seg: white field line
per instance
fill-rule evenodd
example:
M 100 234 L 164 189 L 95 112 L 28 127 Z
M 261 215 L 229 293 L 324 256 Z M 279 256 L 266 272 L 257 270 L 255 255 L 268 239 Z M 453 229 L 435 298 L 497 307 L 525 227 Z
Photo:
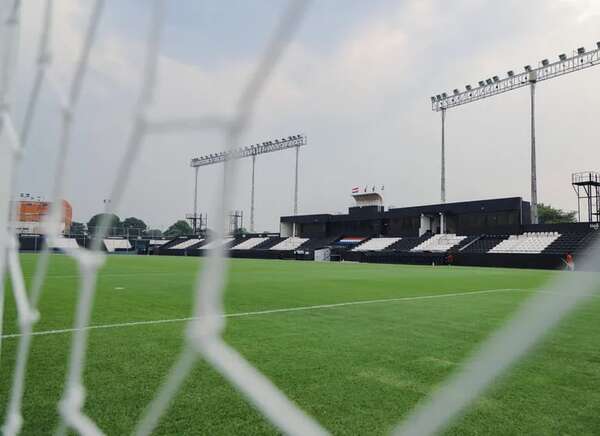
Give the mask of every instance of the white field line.
M 348 306 L 372 304 L 409 301 L 443 298 L 514 291 L 534 291 L 534 289 L 505 288 L 501 289 L 480 290 L 441 294 L 383 299 L 367 300 L 307 306 L 303 306 L 247 312 L 231 313 L 222 316 L 228 318 L 253 316 L 301 311 L 327 309 Z M 127 322 L 109 324 L 91 325 L 81 329 L 71 328 L 50 330 L 34 332 L 30 335 L 37 336 L 71 333 L 82 330 L 107 329 L 126 327 L 183 322 L 196 320 L 200 317 L 186 317 L 180 318 Z M 1 335 L 2 339 L 18 338 L 22 336 L 20 333 Z

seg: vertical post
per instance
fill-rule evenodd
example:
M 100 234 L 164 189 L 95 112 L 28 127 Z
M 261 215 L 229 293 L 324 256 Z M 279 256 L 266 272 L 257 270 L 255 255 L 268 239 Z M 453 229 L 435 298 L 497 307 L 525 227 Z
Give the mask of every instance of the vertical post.
M 254 222 L 254 218 L 255 190 L 255 166 L 256 156 L 254 153 L 252 156 L 252 164 L 251 195 L 251 199 L 250 222 L 250 232 L 254 232 L 255 231 Z
M 295 176 L 294 197 L 294 215 L 298 215 L 298 184 L 299 162 L 299 151 L 300 147 L 296 146 L 295 168 Z
M 441 111 L 442 128 L 441 133 L 441 202 L 444 203 L 446 202 L 446 176 L 445 171 L 446 173 L 445 162 L 445 128 L 446 108 L 442 108 Z
M 193 211 L 194 215 L 193 224 L 193 233 L 194 235 L 198 233 L 197 221 L 198 219 L 198 209 L 197 205 L 198 193 L 198 175 L 199 167 L 195 167 L 195 177 L 194 198 L 194 206 Z
M 531 99 L 531 220 L 532 224 L 538 224 L 537 195 L 537 179 L 536 156 L 535 120 L 535 87 L 537 79 L 535 73 L 531 71 L 529 81 L 530 81 Z

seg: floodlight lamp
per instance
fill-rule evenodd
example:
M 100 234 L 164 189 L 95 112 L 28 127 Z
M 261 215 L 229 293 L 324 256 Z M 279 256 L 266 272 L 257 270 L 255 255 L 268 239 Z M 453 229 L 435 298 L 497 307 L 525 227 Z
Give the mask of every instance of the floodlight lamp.
M 447 93 L 443 92 L 445 93 L 442 93 L 442 98 L 445 99 L 447 98 Z
M 437 101 L 443 100 L 442 99 L 441 94 L 440 96 L 439 93 L 436 97 Z
M 599 41 L 595 44 L 597 44 L 598 49 L 600 49 L 600 41 Z
M 478 83 L 480 87 L 481 87 L 485 86 L 485 82 L 483 81 L 479 81 Z
M 436 100 L 435 96 L 431 96 L 431 102 L 434 103 L 436 102 Z
M 540 62 L 543 64 L 541 65 L 545 67 L 549 65 L 549 61 L 548 59 L 544 59 Z
M 493 83 L 493 81 L 492 80 L 488 78 L 487 80 L 486 78 L 486 82 L 488 85 Z
M 526 65 L 525 67 L 524 65 L 524 69 L 526 72 L 530 72 L 531 71 L 531 67 L 530 65 Z
M 580 54 L 580 55 L 585 53 L 585 48 L 583 47 L 581 47 L 577 49 L 577 53 Z
M 453 91 L 454 95 L 457 95 L 461 92 L 457 89 L 454 89 Z
M 514 72 L 513 70 L 509 70 L 507 73 L 508 78 L 509 77 L 513 77 L 514 76 Z
M 563 53 L 564 54 L 560 54 L 559 56 L 559 60 L 564 62 L 565 61 L 567 60 L 567 55 Z
M 499 82 L 500 80 L 498 76 L 493 76 L 493 81 L 495 82 Z
M 471 85 L 466 85 L 465 88 L 467 91 L 471 91 L 472 88 Z

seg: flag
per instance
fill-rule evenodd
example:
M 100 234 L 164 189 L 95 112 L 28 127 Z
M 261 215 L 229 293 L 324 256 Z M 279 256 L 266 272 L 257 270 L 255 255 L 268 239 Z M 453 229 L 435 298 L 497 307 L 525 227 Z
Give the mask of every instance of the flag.
M 352 190 L 352 194 L 355 194 L 359 192 L 359 187 L 353 187 Z

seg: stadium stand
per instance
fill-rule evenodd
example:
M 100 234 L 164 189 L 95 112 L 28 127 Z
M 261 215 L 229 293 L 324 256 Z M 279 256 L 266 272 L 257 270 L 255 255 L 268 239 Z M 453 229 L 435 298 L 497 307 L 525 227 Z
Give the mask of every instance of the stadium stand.
M 415 247 L 419 245 L 431 237 L 432 237 L 432 233 L 428 232 L 423 235 L 419 237 L 402 237 L 399 241 L 386 248 L 389 250 L 404 252 L 410 251 Z
M 151 240 L 149 241 L 149 245 L 154 246 L 161 246 L 169 242 L 169 240 L 165 240 L 161 239 L 159 240 Z
M 61 237 L 63 238 L 49 239 L 47 240 L 48 248 L 53 249 L 61 249 L 78 248 L 79 246 L 76 239 L 71 238 L 67 238 Z
M 130 250 L 132 247 L 130 242 L 126 239 L 109 239 L 111 238 L 102 240 L 107 251 L 111 253 L 118 251 L 123 251 Z
M 233 251 L 234 250 L 247 250 L 255 248 L 259 245 L 270 239 L 271 238 L 265 237 L 252 237 L 247 239 L 246 239 L 236 245 L 232 246 Z
M 322 248 L 332 246 L 339 238 L 339 236 L 332 236 L 334 237 L 322 238 L 311 238 L 306 242 L 296 249 L 298 250 L 311 251 Z
M 222 240 L 217 240 L 211 241 L 198 248 L 203 249 L 210 249 L 220 246 L 218 245 L 223 245 L 230 244 L 233 242 L 235 245 L 236 239 L 231 237 L 230 238 L 226 238 Z
M 595 233 L 590 231 L 585 233 L 567 233 L 563 234 L 544 249 L 542 253 L 549 254 L 564 255 L 568 253 L 573 253 L 584 250 L 592 240 Z
M 473 240 L 471 244 L 466 245 L 459 251 L 466 253 L 486 253 L 500 243 L 508 238 L 508 235 L 488 235 L 484 234 Z
M 527 232 L 521 235 L 510 235 L 508 239 L 504 240 L 490 250 L 489 253 L 527 253 L 531 254 L 536 253 L 542 253 L 544 250 L 561 236 L 558 232 Z
M 306 242 L 308 241 L 308 238 L 289 237 L 275 245 L 270 248 L 272 250 L 289 251 L 296 250 Z
M 254 249 L 259 250 L 263 250 L 270 249 L 270 248 L 286 239 L 285 237 L 276 236 L 272 236 L 267 238 L 265 238 L 267 239 L 263 242 L 254 247 Z
M 383 250 L 387 248 L 402 239 L 400 238 L 381 237 L 379 238 L 372 238 L 368 240 L 353 248 L 352 251 L 379 251 Z
M 411 251 L 421 251 L 442 252 L 446 252 L 458 245 L 467 237 L 463 236 L 458 236 L 454 234 L 436 234 L 424 241 L 422 243 L 411 249 Z
M 199 244 L 203 242 L 204 240 L 205 239 L 201 239 L 191 238 L 178 243 L 167 248 L 173 250 L 178 249 L 187 249 Z
M 185 250 L 186 248 L 190 248 L 204 241 L 204 239 L 200 239 L 190 238 L 192 239 L 187 239 L 175 245 L 171 245 L 168 250 Z

